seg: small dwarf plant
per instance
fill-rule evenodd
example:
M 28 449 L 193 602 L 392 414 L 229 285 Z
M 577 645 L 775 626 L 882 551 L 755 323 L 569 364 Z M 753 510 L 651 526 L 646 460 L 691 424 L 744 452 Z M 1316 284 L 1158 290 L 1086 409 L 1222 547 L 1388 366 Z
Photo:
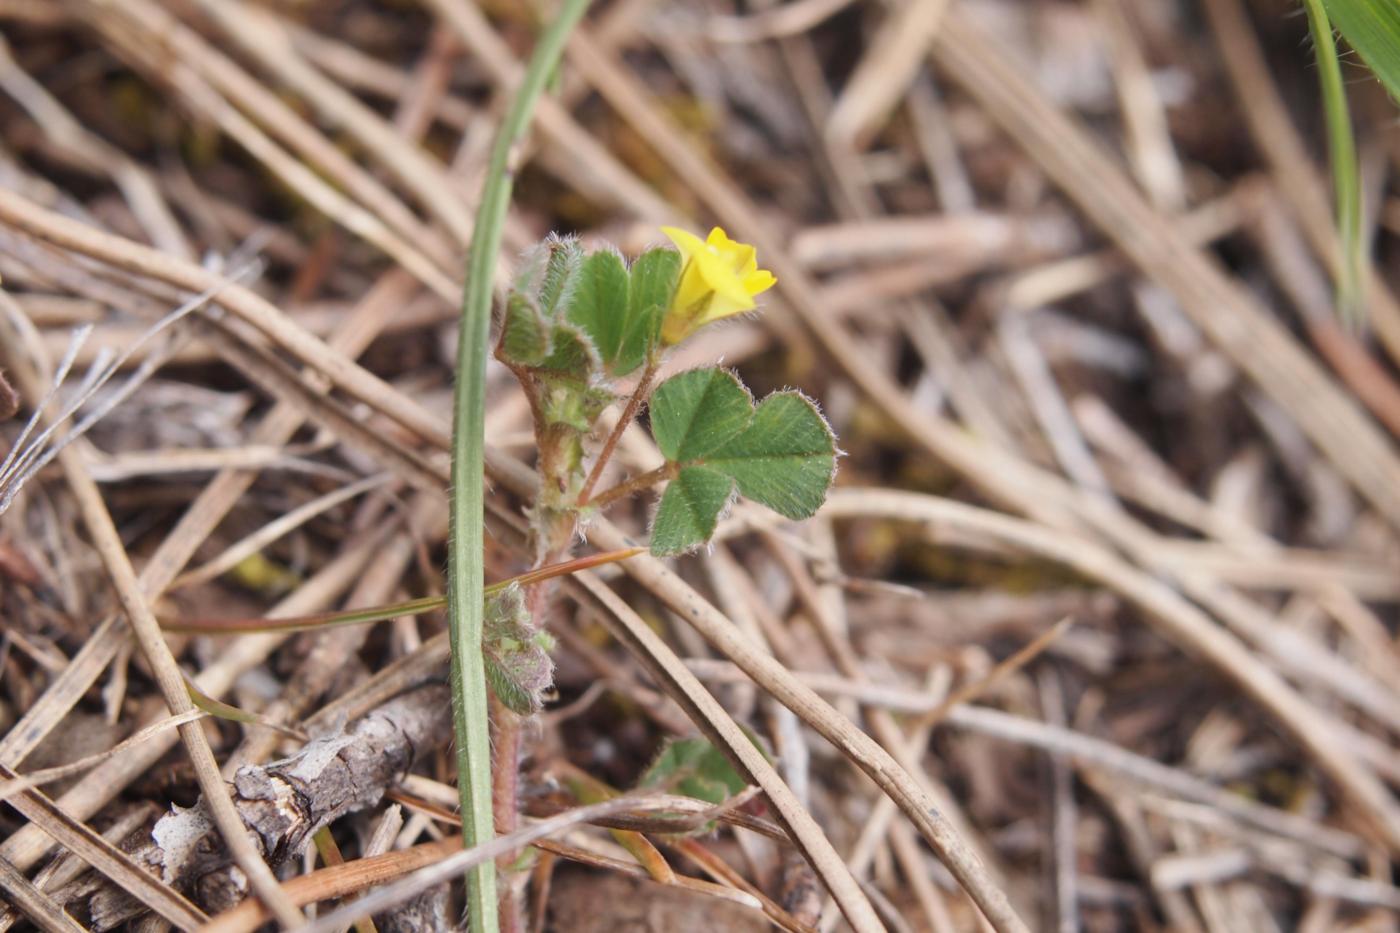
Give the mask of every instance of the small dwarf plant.
M 579 522 L 630 495 L 667 483 L 652 520 L 650 550 L 658 556 L 682 554 L 708 542 L 737 494 L 795 520 L 809 517 L 822 505 L 835 473 L 836 439 L 814 403 L 795 390 L 777 391 L 758 402 L 733 372 L 715 366 L 684 371 L 652 387 L 667 352 L 710 323 L 757 308 L 755 298 L 776 283 L 771 273 L 758 268 L 755 250 L 715 228 L 704 241 L 682 229 L 664 228 L 675 247 L 651 248 L 628 264 L 610 247 L 587 252 L 573 239 L 551 237 L 526 255 L 505 303 L 493 352 L 518 378 L 531 404 L 541 484 L 531 517 L 536 570 L 488 587 L 481 578 L 481 479 L 484 420 L 485 317 L 490 301 L 490 276 L 508 191 L 505 163 L 509 140 L 523 131 L 528 95 L 512 109 L 511 128 L 493 150 L 493 183 L 477 223 L 492 235 L 473 245 L 454 419 L 453 504 L 448 597 L 459 787 L 465 844 L 481 846 L 493 837 L 496 814 L 514 814 L 521 717 L 538 713 L 553 682 L 552 640 L 544 628 L 549 578 L 635 555 L 639 548 L 568 560 Z M 672 745 L 648 773 L 647 786 L 669 786 L 716 802 L 738 791 L 744 782 L 706 742 Z M 200 632 L 292 631 L 337 624 L 361 624 L 439 608 L 444 598 L 430 597 L 390 606 L 289 619 L 189 620 L 166 622 L 167 629 Z M 651 430 L 665 465 L 593 496 L 593 491 L 622 433 L 649 401 Z M 476 865 L 467 876 L 471 929 L 491 933 L 498 928 L 494 862 Z M 569 0 L 569 15 L 555 24 L 531 64 L 531 94 L 536 96 L 572 22 L 582 13 L 582 0 Z M 594 456 L 589 456 L 603 411 L 622 401 L 619 419 Z M 242 720 L 248 715 L 195 692 L 198 704 L 216 715 Z M 520 906 L 508 886 L 501 904 L 515 916 Z M 500 706 L 487 715 L 487 684 Z
M 794 520 L 809 517 L 821 506 L 834 474 L 837 452 L 834 435 L 814 403 L 797 391 L 776 392 L 757 403 L 735 373 L 714 366 L 682 372 L 651 388 L 666 352 L 712 322 L 756 309 L 756 297 L 776 283 L 771 273 L 758 268 L 754 247 L 733 241 L 718 227 L 705 240 L 678 228 L 662 228 L 676 246 L 648 249 L 628 266 L 617 252 L 604 247 L 587 254 L 574 239 L 550 238 L 528 254 L 506 302 L 495 354 L 517 375 L 532 405 L 542 485 L 533 516 L 538 559 L 557 560 L 567 549 L 580 519 L 618 500 L 662 482 L 668 483 L 651 524 L 651 551 L 658 556 L 681 554 L 707 542 L 737 493 Z M 652 435 L 666 460 L 665 466 L 593 496 L 594 487 L 622 432 L 649 400 Z M 626 398 L 622 414 L 589 466 L 587 448 L 608 405 Z M 630 393 L 621 388 L 628 379 L 636 381 Z

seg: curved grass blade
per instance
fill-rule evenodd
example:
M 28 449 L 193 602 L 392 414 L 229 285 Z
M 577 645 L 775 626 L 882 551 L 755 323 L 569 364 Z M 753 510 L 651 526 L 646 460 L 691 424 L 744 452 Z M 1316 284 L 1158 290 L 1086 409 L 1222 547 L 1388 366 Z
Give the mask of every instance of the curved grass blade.
M 489 844 L 494 836 L 488 701 L 483 651 L 484 603 L 482 564 L 484 549 L 484 502 L 485 390 L 494 271 L 513 185 L 508 162 L 512 147 L 525 135 L 535 103 L 560 60 L 567 38 L 588 7 L 588 0 L 564 0 L 557 17 L 538 42 L 506 118 L 494 141 L 475 223 L 467 265 L 454 391 L 449 566 L 448 580 L 452 694 L 464 847 L 469 850 Z M 472 933 L 495 933 L 499 926 L 494 863 L 487 858 L 467 871 L 467 912 Z
M 1365 256 L 1359 171 L 1352 126 L 1333 31 L 1324 0 L 1303 0 L 1315 49 L 1328 131 L 1328 146 L 1333 178 L 1336 220 L 1342 249 L 1342 264 L 1336 287 L 1338 308 L 1344 320 L 1357 325 L 1363 322 L 1364 308 L 1363 289 Z
M 301 742 L 307 741 L 308 737 L 304 732 L 285 726 L 221 701 L 202 692 L 189 678 L 185 678 L 185 686 L 192 703 L 199 710 L 219 719 L 250 725 L 256 725 L 268 728 Z

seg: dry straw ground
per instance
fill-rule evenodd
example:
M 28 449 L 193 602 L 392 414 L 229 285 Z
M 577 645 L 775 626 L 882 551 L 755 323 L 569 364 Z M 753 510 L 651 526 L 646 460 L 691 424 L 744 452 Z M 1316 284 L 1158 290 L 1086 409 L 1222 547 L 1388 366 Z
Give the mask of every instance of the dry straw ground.
M 1387 930 L 1397 926 L 1400 787 L 1400 573 L 1400 280 L 1400 139 L 1392 103 L 1358 72 L 1353 95 L 1374 257 L 1364 333 L 1338 325 L 1330 276 L 1338 262 L 1306 23 L 1287 0 L 747 0 L 599 0 L 576 35 L 521 157 L 501 274 L 525 246 L 554 230 L 641 251 L 666 223 L 725 226 L 778 275 L 760 317 L 708 330 L 671 367 L 723 357 L 760 392 L 792 384 L 821 400 L 847 452 L 827 507 L 801 526 L 741 505 L 706 553 L 665 563 L 643 556 L 562 583 L 546 620 L 557 639 L 557 697 L 524 733 L 519 830 L 498 851 L 533 842 L 526 868 L 512 872 L 528 929 L 978 930 L 980 902 L 998 929 Z M 461 916 L 458 852 L 442 619 L 432 615 L 310 632 L 199 636 L 162 631 L 160 619 L 297 615 L 441 593 L 451 359 L 462 264 L 490 140 L 550 3 L 518 0 L 0 0 L 0 455 L 0 649 L 0 927 L 251 930 L 271 920 L 344 930 L 357 897 L 379 930 L 447 929 Z M 526 570 L 521 512 L 532 491 L 530 412 L 508 372 L 491 371 L 487 580 Z M 630 788 L 667 738 L 699 732 L 727 748 L 755 787 L 717 812 L 674 797 L 603 797 Z M 634 501 L 590 525 L 584 552 L 622 548 L 644 535 L 648 504 Z M 624 435 L 611 480 L 656 467 L 659 454 L 639 427 Z

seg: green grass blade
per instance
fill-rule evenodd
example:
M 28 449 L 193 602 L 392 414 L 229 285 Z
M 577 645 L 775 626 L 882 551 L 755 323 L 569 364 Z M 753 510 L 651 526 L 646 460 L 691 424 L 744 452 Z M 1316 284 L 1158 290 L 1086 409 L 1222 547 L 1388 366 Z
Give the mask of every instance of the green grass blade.
M 482 651 L 484 519 L 483 495 L 485 383 L 494 270 L 513 184 L 508 162 L 511 148 L 524 135 L 535 103 L 561 57 L 567 37 L 588 6 L 588 0 L 565 0 L 554 23 L 541 36 L 492 151 L 469 254 L 458 352 L 454 407 L 450 542 L 448 587 L 452 650 L 452 688 L 464 847 L 486 845 L 494 835 L 491 793 L 491 769 L 488 700 Z M 473 933 L 495 933 L 499 926 L 494 863 L 488 861 L 471 869 L 467 876 L 469 924 Z
M 1337 304 L 1344 319 L 1359 323 L 1364 312 L 1362 296 L 1365 258 L 1363 237 L 1360 180 L 1354 138 L 1334 36 L 1324 0 L 1304 0 L 1314 44 L 1327 124 L 1329 154 L 1333 177 L 1336 217 L 1342 249 L 1342 264 L 1337 283 Z
M 1393 0 L 1322 0 L 1327 14 L 1349 44 L 1382 82 L 1394 98 L 1400 101 L 1400 4 Z

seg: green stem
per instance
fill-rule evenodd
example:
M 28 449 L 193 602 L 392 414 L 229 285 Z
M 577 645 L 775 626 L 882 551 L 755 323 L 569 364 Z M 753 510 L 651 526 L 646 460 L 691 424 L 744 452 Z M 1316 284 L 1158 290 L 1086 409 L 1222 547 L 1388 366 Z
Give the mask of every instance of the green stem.
M 525 134 L 534 105 L 560 58 L 569 33 L 585 12 L 589 0 L 564 0 L 558 17 L 539 39 L 512 105 L 494 143 L 471 244 L 464 295 L 455 387 L 451 488 L 451 530 L 448 585 L 450 634 L 452 646 L 452 690 L 464 848 L 487 845 L 494 836 L 491 793 L 491 763 L 488 698 L 481 647 L 483 626 L 484 482 L 484 428 L 485 384 L 494 272 L 512 189 L 512 177 L 508 164 L 512 148 Z M 496 933 L 499 925 L 494 862 L 487 860 L 467 872 L 467 906 L 472 933 Z
M 1328 145 L 1334 185 L 1336 219 L 1341 243 L 1340 265 L 1337 271 L 1337 303 L 1344 317 L 1354 322 L 1360 320 L 1365 257 L 1363 253 L 1361 197 L 1357 157 L 1344 84 L 1330 20 L 1322 0 L 1304 0 L 1317 61 L 1328 133 Z

